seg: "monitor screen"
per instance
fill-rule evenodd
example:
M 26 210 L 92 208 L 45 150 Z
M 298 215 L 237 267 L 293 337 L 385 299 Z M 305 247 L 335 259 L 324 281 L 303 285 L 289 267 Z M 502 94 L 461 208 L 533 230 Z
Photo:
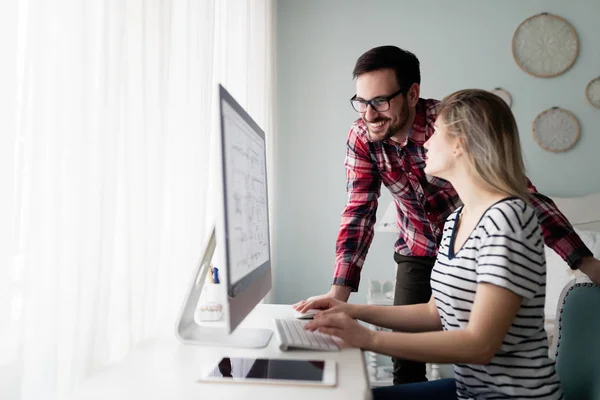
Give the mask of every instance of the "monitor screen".
M 258 348 L 267 346 L 273 333 L 272 329 L 261 329 L 245 327 L 237 328 L 272 288 L 267 180 L 266 144 L 264 132 L 223 86 L 219 85 L 219 110 L 220 133 L 217 143 L 219 149 L 215 154 L 215 171 L 217 186 L 214 194 L 217 200 L 215 204 L 215 223 L 192 280 L 176 326 L 177 337 L 185 343 L 204 344 L 219 344 L 239 347 Z M 197 307 L 203 293 L 206 302 L 209 286 L 218 301 L 213 309 L 223 313 L 209 313 L 207 320 L 206 310 Z M 212 274 L 213 281 L 219 285 L 204 286 L 209 270 Z
M 268 210 L 266 154 L 265 134 L 246 112 L 225 90 L 221 87 L 221 117 L 223 186 L 224 200 L 225 246 L 228 292 L 229 296 L 235 297 L 246 290 L 270 268 L 269 220 Z

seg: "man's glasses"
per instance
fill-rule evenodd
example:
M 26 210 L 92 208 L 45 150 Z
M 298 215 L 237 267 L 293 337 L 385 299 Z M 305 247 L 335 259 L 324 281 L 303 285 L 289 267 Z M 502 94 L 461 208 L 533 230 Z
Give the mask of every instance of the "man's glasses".
M 390 102 L 393 98 L 402 93 L 402 89 L 401 89 L 388 96 L 381 96 L 370 100 L 358 99 L 355 94 L 350 100 L 352 106 L 357 112 L 361 113 L 365 113 L 369 105 L 377 112 L 384 112 L 389 110 L 390 106 Z

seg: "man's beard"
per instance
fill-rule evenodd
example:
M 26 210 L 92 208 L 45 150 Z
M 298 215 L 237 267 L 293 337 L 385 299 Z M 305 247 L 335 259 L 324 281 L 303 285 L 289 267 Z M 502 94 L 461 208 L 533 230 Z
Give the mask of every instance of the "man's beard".
M 367 123 L 367 127 L 369 134 L 369 140 L 373 142 L 383 141 L 389 139 L 400 131 L 405 127 L 407 123 L 409 118 L 409 114 L 408 105 L 406 101 L 405 101 L 402 108 L 400 116 L 400 120 L 397 124 L 389 126 L 386 132 L 382 136 L 373 134 L 368 124 Z M 376 123 L 381 121 L 390 120 L 386 118 L 378 118 L 372 121 L 368 121 L 371 123 Z

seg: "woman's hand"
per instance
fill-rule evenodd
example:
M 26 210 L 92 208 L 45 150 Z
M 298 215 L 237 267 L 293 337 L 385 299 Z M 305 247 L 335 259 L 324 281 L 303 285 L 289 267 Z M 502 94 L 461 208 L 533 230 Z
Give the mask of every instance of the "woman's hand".
M 376 332 L 363 326 L 344 312 L 334 312 L 337 306 L 327 311 L 315 315 L 314 320 L 305 325 L 305 329 L 312 331 L 316 330 L 322 333 L 327 334 L 341 338 L 348 346 L 366 349 L 371 347 Z

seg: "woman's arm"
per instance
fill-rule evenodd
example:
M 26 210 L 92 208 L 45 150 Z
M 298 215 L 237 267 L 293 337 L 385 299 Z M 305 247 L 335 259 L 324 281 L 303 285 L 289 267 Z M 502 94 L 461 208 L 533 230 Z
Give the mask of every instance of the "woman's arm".
M 319 296 L 297 303 L 293 306 L 297 311 L 305 312 L 311 309 L 315 309 L 324 310 L 319 313 L 322 317 L 333 314 L 344 313 L 354 319 L 359 319 L 368 323 L 382 327 L 395 330 L 409 332 L 420 332 L 441 330 L 442 328 L 440 317 L 435 304 L 433 295 L 428 303 L 403 306 L 381 306 L 349 304 L 333 298 L 324 296 Z
M 413 333 L 372 331 L 361 325 L 345 313 L 341 312 L 322 313 L 305 327 L 310 330 L 316 330 L 342 338 L 348 345 L 396 357 L 426 362 L 486 364 L 495 356 L 521 305 L 522 297 L 506 289 L 487 283 L 482 283 L 477 286 L 476 294 L 468 325 L 464 330 Z M 396 315 L 393 311 L 377 310 L 378 318 L 387 313 L 386 318 L 404 318 L 399 311 Z M 427 305 L 405 306 L 414 322 L 417 318 L 413 310 L 424 309 L 418 306 L 431 306 L 431 301 Z M 403 307 L 386 307 L 401 311 Z M 368 311 L 368 307 L 363 306 L 360 312 Z
M 367 344 L 367 349 L 397 357 L 429 362 L 486 364 L 492 359 L 499 349 L 521 305 L 522 297 L 506 289 L 487 283 L 482 283 L 478 285 L 472 311 L 466 329 L 452 331 L 430 332 L 414 334 L 406 333 L 376 332 L 371 342 Z
M 382 327 L 399 331 L 408 332 L 415 332 L 438 331 L 442 329 L 441 320 L 434 301 L 433 295 L 428 303 L 402 306 L 384 306 L 362 305 L 353 305 L 353 309 L 350 314 L 350 316 L 368 323 Z

